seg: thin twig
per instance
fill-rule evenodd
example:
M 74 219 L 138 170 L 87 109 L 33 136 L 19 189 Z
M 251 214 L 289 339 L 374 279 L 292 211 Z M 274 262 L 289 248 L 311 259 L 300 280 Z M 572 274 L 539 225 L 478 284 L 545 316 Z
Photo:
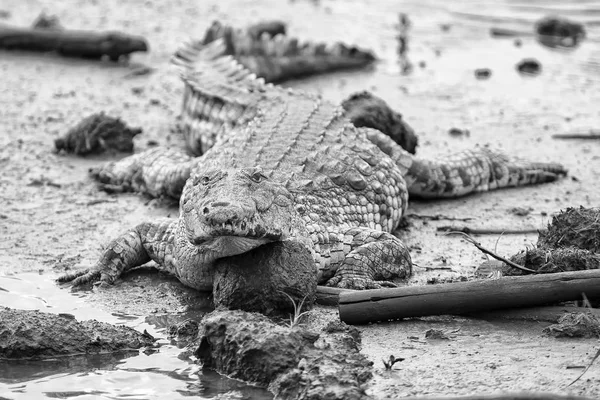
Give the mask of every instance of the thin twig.
M 533 273 L 538 273 L 537 271 L 521 266 L 503 257 L 498 255 L 491 251 L 485 248 L 479 243 L 476 241 L 469 235 L 463 232 L 457 231 L 451 231 L 446 233 L 446 235 L 455 234 L 464 235 L 465 239 L 476 247 L 482 252 L 498 260 L 503 262 L 512 267 L 526 272 Z
M 599 349 L 589 364 L 580 375 L 567 386 L 568 387 L 572 385 L 578 381 L 591 367 L 595 361 L 600 355 L 600 349 Z
M 412 218 L 423 219 L 438 221 L 436 220 L 442 220 L 463 221 L 469 221 L 475 219 L 474 217 L 455 217 L 438 214 L 431 215 L 417 214 L 412 213 L 405 216 L 408 218 Z
M 513 229 L 491 228 L 473 228 L 466 226 L 441 226 L 436 229 L 439 232 L 459 232 L 467 234 L 517 234 L 534 233 L 538 233 L 540 230 L 532 228 L 520 229 Z

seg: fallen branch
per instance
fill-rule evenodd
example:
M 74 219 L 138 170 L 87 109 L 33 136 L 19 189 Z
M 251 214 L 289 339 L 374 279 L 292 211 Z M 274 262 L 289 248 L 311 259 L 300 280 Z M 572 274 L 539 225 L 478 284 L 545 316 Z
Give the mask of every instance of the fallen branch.
M 339 297 L 340 293 L 345 292 L 352 292 L 355 290 L 348 289 L 344 289 L 333 287 L 321 286 L 317 286 L 316 297 L 315 302 L 321 305 L 337 306 L 339 302 Z
M 554 139 L 591 139 L 596 140 L 600 139 L 600 132 L 596 131 L 591 131 L 588 133 L 582 133 L 560 134 L 553 134 L 552 137 Z
M 145 38 L 138 36 L 133 36 L 119 32 L 101 32 L 58 29 L 20 28 L 3 25 L 0 28 L 0 49 L 46 52 L 56 52 L 62 56 L 98 59 L 106 56 L 113 61 L 118 61 L 121 56 L 125 56 L 137 51 L 147 51 L 148 47 Z
M 465 226 L 441 226 L 436 229 L 439 232 L 459 232 L 467 234 L 519 234 L 534 233 L 538 233 L 538 229 L 531 228 L 523 229 L 513 229 L 491 228 L 473 228 Z
M 525 272 L 533 273 L 537 273 L 537 271 L 521 266 L 503 257 L 496 254 L 490 250 L 484 247 L 479 243 L 472 238 L 472 237 L 465 233 L 456 231 L 451 231 L 446 234 L 459 234 L 464 236 L 466 240 L 472 244 L 476 247 L 482 252 L 498 260 L 503 262 L 507 265 Z
M 579 300 L 583 292 L 590 298 L 600 298 L 600 270 L 583 271 L 532 275 L 485 280 L 444 284 L 358 291 L 341 293 L 339 306 L 340 320 L 350 324 L 362 324 L 370 322 L 429 315 L 463 314 L 500 309 L 543 305 L 566 301 Z

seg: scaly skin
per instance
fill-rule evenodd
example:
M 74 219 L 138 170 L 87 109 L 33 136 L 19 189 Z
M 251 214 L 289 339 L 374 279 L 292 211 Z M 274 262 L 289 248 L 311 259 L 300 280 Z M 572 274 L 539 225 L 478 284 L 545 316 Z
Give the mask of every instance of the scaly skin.
M 235 29 L 216 21 L 208 29 L 203 40 L 199 41 L 198 45 L 206 45 L 218 39 L 224 39 L 228 45 L 225 54 L 233 56 L 239 63 L 258 76 L 264 78 L 268 82 L 277 82 L 310 75 L 344 69 L 361 68 L 373 63 L 376 59 L 372 52 L 338 42 L 332 45 L 321 43 L 306 42 L 302 43 L 296 38 L 286 35 L 285 24 L 275 21 L 264 22 L 245 29 Z
M 123 186 L 155 195 L 177 196 L 185 178 L 189 176 L 181 192 L 179 218 L 169 222 L 142 224 L 109 246 L 103 259 L 92 269 L 64 276 L 59 280 L 79 284 L 98 279 L 112 283 L 122 271 L 151 258 L 175 274 L 186 284 L 198 288 L 208 288 L 212 285 L 213 263 L 215 259 L 245 252 L 270 241 L 297 240 L 311 249 L 320 283 L 358 289 L 394 285 L 389 280 L 407 277 L 411 272 L 410 254 L 404 244 L 392 234 L 406 209 L 409 194 L 424 197 L 453 197 L 496 188 L 554 181 L 566 172 L 561 165 L 513 160 L 497 152 L 483 148 L 436 160 L 422 160 L 409 153 L 380 131 L 366 127 L 357 128 L 351 124 L 344 109 L 312 95 L 276 87 L 257 79 L 230 57 L 221 57 L 226 49 L 226 42 L 218 40 L 204 48 L 193 44 L 179 52 L 185 58 L 178 60 L 186 87 L 182 119 L 188 126 L 188 137 L 205 137 L 206 153 L 197 159 L 157 148 L 110 164 L 92 173 L 105 184 Z

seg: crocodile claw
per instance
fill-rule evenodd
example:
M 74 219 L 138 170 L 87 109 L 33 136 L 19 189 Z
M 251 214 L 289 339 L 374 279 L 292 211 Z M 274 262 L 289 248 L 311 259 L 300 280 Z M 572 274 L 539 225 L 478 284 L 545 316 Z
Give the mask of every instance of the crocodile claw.
M 58 277 L 56 280 L 59 283 L 64 283 L 71 282 L 72 287 L 78 287 L 83 286 L 90 283 L 94 284 L 104 280 L 102 276 L 101 271 L 94 268 L 88 268 L 64 274 Z
M 394 283 L 389 281 L 376 281 L 371 279 L 365 278 L 356 278 L 340 277 L 334 276 L 327 282 L 327 286 L 340 288 L 345 289 L 361 290 L 374 289 L 393 288 L 398 286 Z

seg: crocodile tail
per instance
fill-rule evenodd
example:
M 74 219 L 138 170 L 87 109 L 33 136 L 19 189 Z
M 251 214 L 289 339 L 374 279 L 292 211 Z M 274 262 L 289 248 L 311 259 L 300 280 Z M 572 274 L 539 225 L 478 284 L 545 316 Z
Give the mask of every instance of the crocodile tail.
M 435 160 L 425 160 L 412 156 L 405 175 L 409 192 L 412 197 L 429 198 L 440 198 L 457 197 L 476 192 L 487 191 L 500 188 L 513 187 L 553 182 L 566 175 L 568 171 L 565 167 L 557 163 L 550 163 L 532 162 L 508 156 L 502 152 L 485 148 L 478 148 L 444 157 L 439 157 Z

